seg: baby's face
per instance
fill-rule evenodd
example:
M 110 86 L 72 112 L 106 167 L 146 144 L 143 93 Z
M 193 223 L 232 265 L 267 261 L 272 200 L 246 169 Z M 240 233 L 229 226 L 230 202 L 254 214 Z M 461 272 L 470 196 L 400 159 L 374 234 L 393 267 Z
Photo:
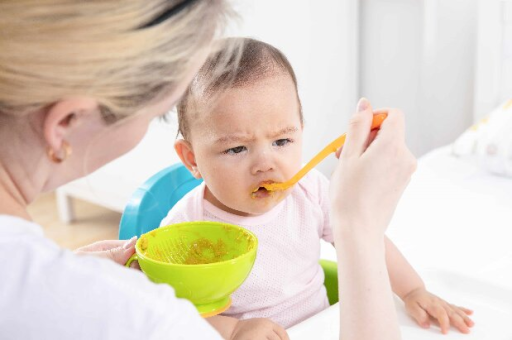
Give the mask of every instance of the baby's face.
M 211 113 L 193 120 L 190 127 L 190 139 L 198 169 L 207 186 L 205 197 L 209 202 L 226 211 L 245 216 L 262 214 L 270 210 L 289 194 L 290 190 L 270 194 L 266 191 L 253 193 L 263 182 L 282 182 L 291 178 L 301 168 L 302 134 L 302 124 L 300 118 L 298 99 L 292 79 L 287 75 L 276 75 L 260 80 L 253 84 L 228 90 L 220 99 Z

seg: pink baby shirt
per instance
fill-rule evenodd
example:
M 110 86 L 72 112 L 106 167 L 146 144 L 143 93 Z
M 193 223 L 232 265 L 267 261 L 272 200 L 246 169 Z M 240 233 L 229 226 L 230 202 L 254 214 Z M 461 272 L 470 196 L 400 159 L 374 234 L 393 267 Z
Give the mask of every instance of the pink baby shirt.
M 259 242 L 256 261 L 248 278 L 232 295 L 232 306 L 222 314 L 240 319 L 259 318 L 268 318 L 286 328 L 290 327 L 328 307 L 328 302 L 324 285 L 324 272 L 319 264 L 320 250 L 320 239 L 333 243 L 332 229 L 329 223 L 328 181 L 319 171 L 310 171 L 294 188 L 288 197 L 267 213 L 253 217 L 243 217 L 226 212 L 214 206 L 204 199 L 205 183 L 200 185 L 190 192 L 174 206 L 162 222 L 161 226 L 179 222 L 204 220 L 224 222 L 239 225 L 253 232 L 257 237 Z

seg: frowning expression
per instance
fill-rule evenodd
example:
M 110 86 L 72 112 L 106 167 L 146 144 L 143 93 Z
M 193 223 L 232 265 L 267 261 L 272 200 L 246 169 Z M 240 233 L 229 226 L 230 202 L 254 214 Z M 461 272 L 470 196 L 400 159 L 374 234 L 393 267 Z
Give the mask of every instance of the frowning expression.
M 302 145 L 302 124 L 298 99 L 293 81 L 287 74 L 272 75 L 249 85 L 229 89 L 216 103 L 212 111 L 194 119 L 190 127 L 190 140 L 199 172 L 204 179 L 207 187 L 205 198 L 213 204 L 226 211 L 245 216 L 263 214 L 271 209 L 289 194 L 290 190 L 273 194 L 263 192 L 252 194 L 253 190 L 264 182 L 282 182 L 288 180 L 300 169 Z

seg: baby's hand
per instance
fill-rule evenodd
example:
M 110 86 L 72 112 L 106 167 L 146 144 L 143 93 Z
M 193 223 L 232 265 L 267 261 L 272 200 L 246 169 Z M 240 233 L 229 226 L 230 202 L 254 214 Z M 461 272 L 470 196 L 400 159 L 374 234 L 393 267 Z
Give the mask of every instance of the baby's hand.
M 290 340 L 285 330 L 280 326 L 268 319 L 260 318 L 253 318 L 255 319 L 239 320 L 232 334 L 231 340 L 236 340 L 264 339 L 272 340 Z
M 442 299 L 429 292 L 424 288 L 419 288 L 412 291 L 403 298 L 405 305 L 407 311 L 416 321 L 422 328 L 430 328 L 430 317 L 438 321 L 443 334 L 447 334 L 451 324 L 455 327 L 462 333 L 466 334 L 470 332 L 469 327 L 473 327 L 474 323 L 468 316 L 474 312 L 464 307 L 459 307 L 448 303 Z

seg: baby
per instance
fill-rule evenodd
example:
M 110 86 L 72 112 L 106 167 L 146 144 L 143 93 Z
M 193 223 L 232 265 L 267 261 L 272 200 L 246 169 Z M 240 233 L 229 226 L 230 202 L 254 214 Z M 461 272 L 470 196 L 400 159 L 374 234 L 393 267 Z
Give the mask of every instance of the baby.
M 230 38 L 242 42 L 243 50 L 237 68 L 222 72 L 216 72 L 219 63 L 231 49 L 225 49 L 210 57 L 197 75 L 178 106 L 179 129 L 183 138 L 176 141 L 175 148 L 182 161 L 195 177 L 205 179 L 202 184 L 190 192 L 173 207 L 161 225 L 187 221 L 205 220 L 226 222 L 242 226 L 256 234 L 259 241 L 257 258 L 249 277 L 232 296 L 232 306 L 222 315 L 238 319 L 268 318 L 286 329 L 328 307 L 323 271 L 319 263 L 320 239 L 333 243 L 333 232 L 329 222 L 328 180 L 318 171 L 311 171 L 292 188 L 272 194 L 262 189 L 252 192 L 264 182 L 283 182 L 291 178 L 301 167 L 303 118 L 295 74 L 286 57 L 277 49 L 260 41 L 244 38 Z M 471 311 L 448 303 L 427 291 L 422 280 L 394 245 L 386 238 L 386 258 L 392 290 L 405 302 L 407 310 L 422 327 L 430 327 L 430 316 L 438 320 L 443 332 L 447 332 L 451 323 L 465 334 L 474 323 L 467 316 Z

